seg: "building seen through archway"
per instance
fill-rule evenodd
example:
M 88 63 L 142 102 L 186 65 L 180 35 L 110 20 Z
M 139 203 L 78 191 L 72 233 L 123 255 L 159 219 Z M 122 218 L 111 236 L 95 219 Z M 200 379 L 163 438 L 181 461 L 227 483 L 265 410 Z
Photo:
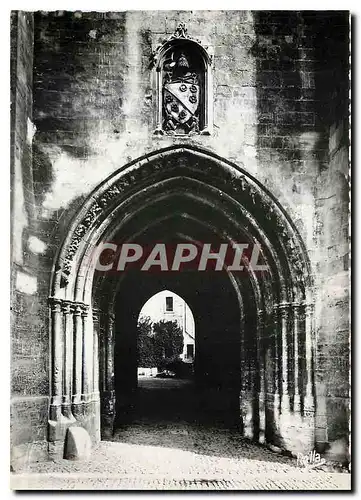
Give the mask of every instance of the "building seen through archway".
M 137 357 L 134 361 L 137 369 L 137 382 L 132 398 L 122 414 L 118 416 L 118 424 L 147 421 L 160 421 L 160 422 L 189 420 L 194 421 L 198 418 L 195 397 L 194 371 L 195 353 L 195 332 L 193 315 L 189 307 L 183 299 L 173 292 L 165 290 L 151 297 L 143 306 L 138 317 L 137 328 Z M 120 349 L 127 349 L 126 342 L 120 339 Z
M 144 305 L 140 313 L 138 320 L 138 329 L 140 324 L 146 323 L 149 317 L 151 327 L 150 330 L 154 336 L 154 323 L 163 322 L 177 323 L 173 326 L 179 328 L 182 339 L 182 344 L 177 352 L 170 355 L 177 356 L 182 362 L 194 363 L 195 341 L 195 327 L 193 315 L 187 303 L 180 297 L 171 291 L 166 290 L 151 297 Z M 143 366 L 140 361 L 138 367 L 138 371 Z

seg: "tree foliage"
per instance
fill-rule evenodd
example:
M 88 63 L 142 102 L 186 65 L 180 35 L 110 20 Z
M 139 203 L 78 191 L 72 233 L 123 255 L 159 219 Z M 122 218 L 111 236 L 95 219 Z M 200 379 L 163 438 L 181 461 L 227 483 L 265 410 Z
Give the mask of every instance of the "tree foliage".
M 158 322 L 154 323 L 153 327 L 154 337 L 154 355 L 157 367 L 163 368 L 170 362 L 178 359 L 183 350 L 183 332 L 176 321 L 169 321 L 161 320 Z
M 139 318 L 137 327 L 138 335 L 138 367 L 149 368 L 156 366 L 154 357 L 153 340 L 152 335 L 153 337 L 152 322 L 150 318 L 151 317 L 143 316 Z
M 168 363 L 178 359 L 183 350 L 183 332 L 176 321 L 169 321 L 161 320 L 152 324 L 151 318 L 142 316 L 138 321 L 138 366 L 146 368 L 156 367 L 163 369 Z

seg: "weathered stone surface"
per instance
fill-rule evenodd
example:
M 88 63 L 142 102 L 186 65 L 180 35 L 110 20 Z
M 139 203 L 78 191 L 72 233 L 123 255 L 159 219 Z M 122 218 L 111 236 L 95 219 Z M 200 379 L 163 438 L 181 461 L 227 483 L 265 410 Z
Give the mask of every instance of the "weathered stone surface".
M 182 422 L 168 426 L 152 424 L 148 422 L 141 425 L 129 426 L 114 436 L 113 442 L 102 442 L 94 453 L 91 462 L 76 463 L 66 460 L 33 464 L 27 475 L 12 475 L 12 488 L 17 489 L 35 488 L 104 489 L 110 488 L 117 489 L 199 489 L 208 490 L 213 488 L 232 489 L 299 489 L 306 490 L 319 489 L 350 489 L 350 475 L 343 468 L 343 473 L 328 464 L 317 470 L 299 465 L 296 457 L 291 457 L 271 452 L 267 448 L 240 438 L 236 432 L 230 437 L 223 429 L 206 428 Z
M 315 393 L 317 397 L 316 442 L 319 447 L 327 447 L 329 442 L 348 437 L 349 396 L 348 215 L 348 122 L 347 115 L 348 83 L 348 13 L 322 12 L 150 11 L 107 13 L 58 12 L 13 13 L 11 30 L 12 120 L 11 142 L 13 194 L 12 217 L 13 246 L 12 307 L 12 393 L 14 397 L 13 432 L 15 445 L 26 450 L 31 442 L 45 442 L 47 435 L 46 416 L 48 401 L 38 404 L 37 398 L 48 398 L 51 351 L 48 299 L 55 256 L 68 233 L 71 222 L 94 188 L 127 163 L 157 150 L 184 142 L 184 138 L 154 136 L 155 91 L 149 62 L 153 50 L 175 30 L 179 22 L 186 22 L 189 34 L 199 39 L 213 50 L 214 133 L 210 136 L 187 137 L 187 145 L 203 148 L 242 167 L 266 187 L 284 208 L 301 236 L 311 263 L 315 308 Z M 250 342 L 243 351 L 251 361 L 241 383 L 252 385 L 258 372 L 252 358 L 255 346 Z M 32 277 L 36 291 L 14 286 L 19 272 Z M 101 199 L 92 210 L 102 212 L 123 188 L 118 185 L 108 199 Z M 84 225 L 69 252 L 76 251 L 90 226 Z M 44 252 L 40 252 L 26 242 L 36 238 L 43 243 Z M 157 169 L 171 169 L 171 161 L 157 164 Z M 123 181 L 130 190 L 136 177 L 130 176 Z M 88 429 L 92 436 L 100 431 L 93 422 Z M 29 135 L 29 121 L 36 126 L 35 136 Z M 300 363 L 306 364 L 306 353 L 300 348 Z M 269 395 L 272 404 L 273 379 L 269 377 Z M 143 179 L 154 173 L 144 165 Z M 232 185 L 232 179 L 225 178 L 223 187 Z M 81 405 L 76 410 L 81 421 L 83 409 Z M 92 215 L 90 211 L 83 217 L 88 222 Z M 102 289 L 104 300 L 110 300 Z
M 330 445 L 324 456 L 328 460 L 340 462 L 345 462 L 347 463 L 350 459 L 350 452 L 348 443 L 347 439 L 344 438 L 333 441 Z
M 88 433 L 85 429 L 81 427 L 73 426 L 68 429 L 65 441 L 64 458 L 70 460 L 86 460 L 90 458 L 91 452 L 91 441 L 90 437 Z

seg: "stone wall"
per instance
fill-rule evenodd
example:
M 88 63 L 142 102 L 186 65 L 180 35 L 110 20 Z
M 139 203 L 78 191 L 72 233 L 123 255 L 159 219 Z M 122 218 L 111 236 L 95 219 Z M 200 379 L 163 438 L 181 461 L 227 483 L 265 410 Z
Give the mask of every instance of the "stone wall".
M 330 453 L 339 456 L 346 451 L 350 411 L 350 389 L 349 384 L 350 360 L 349 257 L 349 106 L 348 100 L 349 78 L 347 69 L 348 47 L 348 29 L 343 17 L 338 17 L 333 26 L 325 26 L 319 35 L 318 43 L 322 35 L 328 40 L 327 51 L 320 49 L 323 54 L 326 66 L 322 74 L 318 76 L 320 89 L 318 94 L 325 104 L 320 113 L 328 140 L 328 162 L 326 167 L 322 168 L 318 177 L 315 192 L 316 219 L 314 237 L 317 257 L 316 278 L 317 301 L 316 320 L 317 344 L 317 363 L 316 386 L 318 405 L 318 419 L 316 431 L 319 442 L 332 443 Z M 339 44 L 340 39 L 345 44 Z
M 172 34 L 180 21 L 186 21 L 190 35 L 198 38 L 214 51 L 214 134 L 210 137 L 196 136 L 187 140 L 242 165 L 268 187 L 289 210 L 308 242 L 312 241 L 312 213 L 305 225 L 305 208 L 313 205 L 312 190 L 320 162 L 327 151 L 327 140 L 319 129 L 315 110 L 314 49 L 310 48 L 310 37 L 303 26 L 302 16 L 295 14 L 264 15 L 247 12 L 164 12 L 153 12 L 36 14 L 35 63 L 35 121 L 37 125 L 36 145 L 52 166 L 52 178 L 43 195 L 42 205 L 44 217 L 50 217 L 57 211 L 58 217 L 66 206 L 77 202 L 110 173 L 126 163 L 142 155 L 178 142 L 183 139 L 154 136 L 155 122 L 154 118 L 155 98 L 151 71 L 149 67 L 151 53 L 161 42 Z M 48 62 L 51 49 L 51 68 Z
M 101 181 L 128 162 L 150 152 L 182 142 L 199 146 L 236 163 L 253 175 L 275 195 L 293 220 L 308 249 L 315 281 L 317 346 L 316 385 L 320 397 L 318 409 L 318 440 L 321 447 L 343 436 L 347 428 L 348 364 L 348 276 L 347 267 L 348 187 L 347 122 L 342 104 L 347 96 L 344 88 L 336 88 L 338 76 L 346 73 L 348 17 L 346 13 L 205 11 L 160 11 L 103 13 L 58 11 L 34 13 L 34 55 L 32 51 L 32 14 L 14 14 L 13 19 L 13 163 L 13 229 L 14 289 L 13 392 L 15 396 L 36 396 L 38 402 L 47 405 L 49 345 L 47 301 L 52 267 L 56 251 L 81 203 Z M 179 22 L 185 22 L 189 33 L 213 51 L 214 133 L 210 136 L 194 136 L 183 139 L 167 136 L 155 136 L 155 91 L 150 61 L 152 51 L 174 32 Z M 45 421 L 35 420 L 31 428 L 41 429 L 35 440 L 46 439 Z M 15 413 L 14 428 L 22 426 L 21 415 Z M 32 121 L 37 128 L 31 149 Z M 34 440 L 31 430 L 20 442 Z M 331 368 L 333 376 L 324 381 Z
M 48 310 L 45 298 L 48 292 L 48 278 L 51 261 L 44 261 L 42 255 L 45 250 L 38 219 L 38 206 L 34 197 L 34 181 L 32 159 L 32 141 L 35 127 L 32 122 L 33 108 L 33 41 L 34 27 L 32 14 L 20 12 L 11 15 L 11 77 L 11 135 L 12 215 L 12 244 L 11 297 L 12 302 L 11 387 L 12 396 L 11 407 L 12 432 L 11 437 L 13 463 L 20 466 L 47 454 L 46 440 L 48 412 L 49 380 L 49 357 Z

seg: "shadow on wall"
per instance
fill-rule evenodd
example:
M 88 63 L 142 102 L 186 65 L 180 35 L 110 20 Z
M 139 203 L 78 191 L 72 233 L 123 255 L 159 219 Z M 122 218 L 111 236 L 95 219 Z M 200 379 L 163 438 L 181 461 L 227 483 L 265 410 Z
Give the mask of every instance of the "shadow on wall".
M 181 450 L 211 457 L 219 457 L 238 460 L 243 459 L 254 460 L 258 462 L 273 462 L 279 467 L 282 463 L 291 468 L 297 467 L 296 459 L 270 451 L 264 446 L 242 438 L 238 430 L 232 430 L 214 426 L 190 424 L 182 422 L 176 422 L 171 424 L 147 422 L 146 424 L 127 425 L 116 431 L 112 441 L 141 446 L 149 446 L 171 450 Z M 159 449 L 156 453 L 162 453 Z
M 331 238 L 323 227 L 334 223 L 340 225 L 343 217 L 348 217 L 347 207 L 348 193 L 347 179 L 339 171 L 334 176 L 329 142 L 332 130 L 336 130 L 339 140 L 338 151 L 343 147 L 348 150 L 348 90 L 349 86 L 348 63 L 349 28 L 347 11 L 324 11 L 284 12 L 260 11 L 254 14 L 256 39 L 251 51 L 257 62 L 257 145 L 260 164 L 269 169 L 273 164 L 277 165 L 279 177 L 273 194 L 285 193 L 291 203 L 296 206 L 305 202 L 299 195 L 306 192 L 310 203 L 314 204 L 313 211 L 321 221 L 313 231 L 312 237 L 317 246 L 331 248 Z M 343 448 L 343 459 L 347 454 L 345 444 L 349 431 L 347 410 L 332 396 L 327 396 L 327 410 L 320 409 L 320 399 L 318 413 L 327 412 L 326 425 L 324 420 L 315 427 L 324 428 L 326 435 L 320 439 L 321 446 L 331 451 L 336 445 L 337 453 L 330 454 L 342 456 L 338 449 Z M 327 393 L 338 395 L 344 386 L 347 392 L 348 369 L 344 371 L 345 377 L 332 366 L 332 343 L 325 321 L 320 323 L 325 345 L 317 345 L 314 383 L 324 379 L 323 366 L 327 366 Z M 334 198 L 335 202 L 322 209 L 325 197 Z M 324 266 L 320 272 L 324 278 L 329 278 Z M 337 330 L 338 325 L 336 320 L 332 325 L 332 330 Z M 325 303 L 325 310 L 335 306 Z M 307 224 L 307 218 L 299 224 Z M 340 234 L 340 242 L 346 241 Z
M 302 118 L 311 119 L 308 115 L 303 117 L 300 102 L 302 95 L 302 84 L 298 64 L 302 27 L 299 12 L 283 12 L 261 11 L 254 14 L 256 40 L 250 51 L 257 61 L 257 141 L 259 160 L 264 163 L 272 161 L 298 161 L 302 158 L 297 139 L 300 132 L 307 129 L 307 124 L 302 122 Z M 313 129 L 313 123 L 310 122 L 308 129 Z
M 302 12 L 258 11 L 255 15 L 255 25 L 256 41 L 250 51 L 257 61 L 258 148 L 261 161 L 281 160 L 291 162 L 292 171 L 303 169 L 302 161 L 317 161 L 320 172 L 328 166 L 328 150 L 329 128 L 334 121 L 339 121 L 348 115 L 347 95 L 349 82 L 347 67 L 348 49 L 348 31 L 347 12 L 308 11 Z
M 39 209 L 40 210 L 45 199 L 46 194 L 53 184 L 55 180 L 55 177 L 53 171 L 52 163 L 48 155 L 42 151 L 43 150 L 36 139 L 33 144 L 33 176 L 34 194 L 35 202 Z
M 56 11 L 54 12 L 38 12 L 34 14 L 36 26 L 34 44 L 34 117 L 39 141 L 50 144 L 55 144 L 75 158 L 83 158 L 91 152 L 91 146 L 88 136 L 89 129 L 97 123 L 107 109 L 107 118 L 111 118 L 111 109 L 117 116 L 117 128 L 121 122 L 121 107 L 114 109 L 114 91 L 120 96 L 124 77 L 120 67 L 117 71 L 117 80 L 108 85 L 104 76 L 112 67 L 113 61 L 111 56 L 114 45 L 110 43 L 116 35 L 116 48 L 119 58 L 124 49 L 124 30 L 126 13 L 118 12 L 116 19 L 108 18 L 106 12 L 78 12 Z M 104 51 L 109 51 L 105 57 Z

